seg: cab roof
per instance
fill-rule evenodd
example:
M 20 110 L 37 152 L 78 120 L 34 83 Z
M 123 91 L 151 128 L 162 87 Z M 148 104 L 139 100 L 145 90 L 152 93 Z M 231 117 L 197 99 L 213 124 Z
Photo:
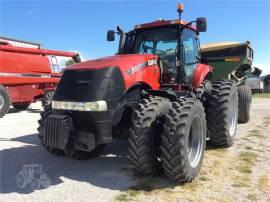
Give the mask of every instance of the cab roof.
M 166 20 L 162 19 L 160 20 L 155 21 L 148 23 L 140 24 L 135 26 L 134 28 L 135 30 L 151 28 L 165 26 L 181 24 L 182 25 L 186 25 L 188 22 L 181 20 Z M 198 32 L 195 27 L 195 26 L 190 25 L 187 27 L 193 30 L 193 31 Z

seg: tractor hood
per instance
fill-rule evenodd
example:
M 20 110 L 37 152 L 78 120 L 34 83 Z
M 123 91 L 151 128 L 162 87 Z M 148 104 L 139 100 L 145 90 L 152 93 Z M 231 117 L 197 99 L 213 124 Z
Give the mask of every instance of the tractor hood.
M 127 54 L 123 55 L 118 55 L 101 58 L 99 59 L 91 60 L 73 65 L 67 68 L 67 70 L 82 70 L 95 69 L 99 69 L 107 67 L 116 67 L 120 68 L 121 72 L 123 73 L 141 64 L 143 65 L 145 63 L 147 64 L 148 61 L 157 60 L 158 56 L 151 54 Z
M 137 82 L 144 81 L 148 84 L 150 84 L 152 89 L 155 89 L 159 87 L 160 72 L 156 70 L 156 67 L 158 56 L 150 54 L 128 54 L 126 55 L 119 55 L 101 58 L 101 59 L 92 60 L 72 65 L 65 70 L 56 90 L 54 96 L 55 101 L 85 102 L 90 102 L 102 100 L 108 102 L 108 110 L 113 109 L 118 102 L 120 98 L 126 90 Z

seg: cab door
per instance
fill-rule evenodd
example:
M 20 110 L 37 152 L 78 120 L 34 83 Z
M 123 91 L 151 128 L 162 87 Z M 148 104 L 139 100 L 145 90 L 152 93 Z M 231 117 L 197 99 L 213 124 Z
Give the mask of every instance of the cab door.
M 185 78 L 185 82 L 189 84 L 192 83 L 193 73 L 196 67 L 200 62 L 199 42 L 198 38 L 197 33 L 187 28 L 183 30 L 183 34 L 184 58 L 184 66 Z

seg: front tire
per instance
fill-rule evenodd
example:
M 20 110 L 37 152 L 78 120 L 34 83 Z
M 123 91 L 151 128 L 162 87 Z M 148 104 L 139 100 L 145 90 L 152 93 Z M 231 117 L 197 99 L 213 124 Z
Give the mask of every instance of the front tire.
M 239 86 L 238 89 L 238 98 L 239 96 L 238 105 L 239 103 L 238 122 L 241 123 L 247 123 L 249 121 L 250 117 L 250 108 L 252 100 L 252 94 L 251 89 L 247 86 Z
M 50 147 L 46 145 L 43 139 L 44 138 L 42 134 L 43 134 L 42 132 L 44 129 L 45 125 L 45 121 L 49 115 L 53 114 L 52 109 L 52 107 L 50 103 L 49 105 L 45 106 L 44 111 L 43 110 L 40 114 L 41 118 L 38 122 L 39 125 L 37 129 L 39 133 L 39 137 L 41 145 L 49 152 L 57 156 L 61 156 L 65 155 L 64 151 L 59 149 Z
M 210 132 L 210 141 L 213 146 L 222 147 L 229 147 L 233 145 L 237 127 L 238 113 L 238 95 L 236 83 L 232 80 L 220 80 L 213 83 L 213 88 L 210 95 L 208 96 L 207 105 L 207 126 Z
M 206 142 L 206 134 L 207 130 L 204 109 L 201 102 L 195 99 L 187 98 L 183 98 L 177 102 L 173 102 L 168 114 L 166 121 L 164 125 L 164 130 L 162 135 L 161 154 L 162 164 L 166 175 L 171 179 L 175 181 L 182 182 L 190 182 L 198 175 L 203 159 Z
M 45 126 L 45 121 L 52 113 L 53 115 L 51 103 L 50 105 L 45 106 L 45 110 L 40 113 L 41 118 L 38 122 L 39 126 L 38 127 L 39 137 L 41 144 L 46 150 L 54 155 L 59 156 L 64 156 L 67 154 L 69 154 L 73 159 L 78 160 L 85 160 L 98 156 L 103 150 L 105 146 L 105 144 L 101 144 L 97 146 L 94 150 L 90 152 L 77 150 L 72 148 L 72 149 L 65 151 L 57 148 L 53 148 L 46 145 L 43 139 L 44 138 L 42 134 Z
M 10 100 L 7 90 L 6 92 L 6 88 L 4 86 L 0 85 L 0 118 L 1 118 L 7 113 L 8 113 L 10 106 Z
M 134 110 L 132 114 L 131 122 L 131 126 L 129 132 L 129 138 L 128 136 L 130 158 L 132 162 L 141 174 L 158 174 L 161 169 L 161 163 L 158 157 L 160 156 L 160 146 L 162 129 L 162 125 L 166 116 L 163 116 L 167 113 L 171 103 L 168 99 L 156 96 L 150 96 L 149 98 L 143 99 L 139 101 Z

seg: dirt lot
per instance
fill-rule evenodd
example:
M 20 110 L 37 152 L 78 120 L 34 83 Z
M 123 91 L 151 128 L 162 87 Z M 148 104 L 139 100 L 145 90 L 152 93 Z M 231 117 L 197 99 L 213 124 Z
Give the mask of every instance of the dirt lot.
M 163 176 L 157 177 L 139 177 L 130 165 L 127 154 L 127 141 L 116 141 L 106 147 L 101 156 L 95 159 L 80 161 L 73 160 L 67 157 L 57 157 L 50 154 L 42 148 L 36 135 L 37 121 L 39 119 L 40 105 L 35 103 L 30 110 L 22 112 L 13 111 L 0 120 L 1 176 L 0 197 L 2 201 L 35 201 L 39 200 L 46 201 L 143 201 L 259 201 L 270 201 L 270 99 L 261 99 L 255 98 L 252 105 L 251 120 L 248 124 L 239 125 L 235 145 L 228 149 L 215 149 L 208 146 L 200 175 L 194 182 L 183 185 L 176 185 Z

